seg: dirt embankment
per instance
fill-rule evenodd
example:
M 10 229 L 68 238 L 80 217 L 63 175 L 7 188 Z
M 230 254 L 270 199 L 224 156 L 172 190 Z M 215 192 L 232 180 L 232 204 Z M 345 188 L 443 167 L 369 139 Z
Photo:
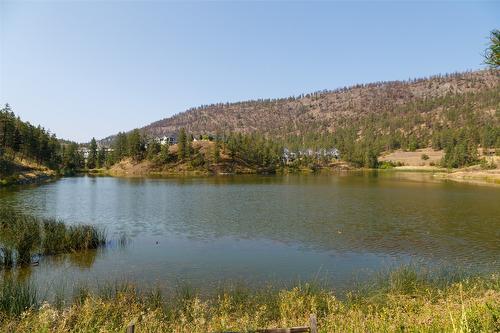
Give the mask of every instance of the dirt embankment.
M 55 171 L 31 161 L 17 158 L 8 162 L 9 173 L 0 174 L 0 187 L 4 186 L 36 184 L 47 182 L 56 178 L 57 174 Z
M 231 160 L 229 156 L 221 152 L 220 159 L 216 164 L 213 159 L 213 154 L 214 142 L 206 141 L 196 141 L 192 143 L 194 151 L 202 157 L 202 160 L 196 161 L 197 157 L 193 156 L 192 158 L 181 161 L 166 163 L 157 163 L 146 159 L 138 162 L 128 158 L 121 161 L 112 166 L 107 172 L 110 176 L 129 177 L 154 176 L 186 176 L 209 175 L 232 174 L 253 174 L 263 171 L 247 164 L 243 161 L 239 160 Z M 169 153 L 174 156 L 178 154 L 177 145 L 172 145 L 169 149 Z
M 441 160 L 444 156 L 444 151 L 435 151 L 429 147 L 412 152 L 400 151 L 401 150 L 385 154 L 378 160 L 383 161 L 390 161 L 397 165 L 395 168 L 396 170 L 419 171 L 427 171 L 434 172 L 435 178 L 445 179 L 462 182 L 466 182 L 480 184 L 493 184 L 500 185 L 500 156 L 492 155 L 491 151 L 485 155 L 482 149 L 478 149 L 479 158 L 485 160 L 491 169 L 486 169 L 480 165 L 471 166 L 466 168 L 449 170 L 439 166 Z

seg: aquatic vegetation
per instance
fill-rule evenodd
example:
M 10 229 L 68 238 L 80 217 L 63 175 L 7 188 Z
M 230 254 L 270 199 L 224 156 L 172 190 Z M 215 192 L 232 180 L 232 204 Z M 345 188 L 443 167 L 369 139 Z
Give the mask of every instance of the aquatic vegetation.
M 14 263 L 13 258 L 13 254 L 12 250 L 6 247 L 2 247 L 1 249 L 0 247 L 0 269 L 3 267 L 7 268 L 11 268 L 12 267 Z
M 64 222 L 51 219 L 47 219 L 43 221 L 43 230 L 42 253 L 47 255 L 51 254 L 64 253 L 97 248 L 106 242 L 106 237 L 104 232 L 94 227 L 89 225 L 67 226 Z
M 20 266 L 30 264 L 32 259 L 33 254 L 38 253 L 42 255 L 49 255 L 72 252 L 83 250 L 95 249 L 106 243 L 106 237 L 105 232 L 91 225 L 76 225 L 68 226 L 64 222 L 53 219 L 46 219 L 38 218 L 28 215 L 19 213 L 11 209 L 4 208 L 0 210 L 0 267 L 11 267 L 15 264 Z
M 270 287 L 258 290 L 237 285 L 223 288 L 208 296 L 202 297 L 191 288 L 184 285 L 172 294 L 164 295 L 158 290 L 141 292 L 132 285 L 127 283 L 102 286 L 92 291 L 87 287 L 77 288 L 73 302 L 62 308 L 46 303 L 40 306 L 38 301 L 20 302 L 28 310 L 20 317 L 18 311 L 6 312 L 0 307 L 0 330 L 16 332 L 33 331 L 67 332 L 86 331 L 124 332 L 129 323 L 134 322 L 138 331 L 151 332 L 221 332 L 225 331 L 248 332 L 260 328 L 300 326 L 307 324 L 311 313 L 317 314 L 319 332 L 392 332 L 396 331 L 441 332 L 460 332 L 497 331 L 500 327 L 499 317 L 500 309 L 500 281 L 497 275 L 465 278 L 459 281 L 437 286 L 432 284 L 439 280 L 427 280 L 425 276 L 408 268 L 400 268 L 386 275 L 387 281 L 376 280 L 367 290 L 353 291 L 339 297 L 327 288 L 306 283 L 283 289 Z
M 26 310 L 34 308 L 38 305 L 37 291 L 32 284 L 24 282 L 19 282 L 13 279 L 7 278 L 0 283 L 0 321 L 4 318 L 11 318 L 20 316 Z

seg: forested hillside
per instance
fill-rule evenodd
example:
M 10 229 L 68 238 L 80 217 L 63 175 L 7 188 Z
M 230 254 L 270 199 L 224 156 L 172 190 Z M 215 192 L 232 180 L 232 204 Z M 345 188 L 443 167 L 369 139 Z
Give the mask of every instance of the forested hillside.
M 279 146 L 294 150 L 336 147 L 341 151 L 343 159 L 359 166 L 375 166 L 377 156 L 382 152 L 396 149 L 413 150 L 426 147 L 447 150 L 447 156 L 443 162 L 444 166 L 455 167 L 467 165 L 477 160 L 477 147 L 494 148 L 500 146 L 500 70 L 491 69 L 479 71 L 441 75 L 415 80 L 374 83 L 280 99 L 259 100 L 201 106 L 151 124 L 141 129 L 143 135 L 150 138 L 178 133 L 182 127 L 195 136 L 222 133 L 242 133 L 246 135 L 259 135 L 271 140 Z
M 499 87 L 499 70 L 479 71 L 446 75 L 417 80 L 374 83 L 329 91 L 322 91 L 309 94 L 281 99 L 258 100 L 235 103 L 223 103 L 198 107 L 149 125 L 144 128 L 147 133 L 155 136 L 176 133 L 181 127 L 196 135 L 210 132 L 214 133 L 218 130 L 237 132 L 249 132 L 258 131 L 262 133 L 282 136 L 293 135 L 304 135 L 312 131 L 330 132 L 334 131 L 347 120 L 352 121 L 389 112 L 398 112 L 400 106 L 452 95 L 482 92 Z M 435 109 L 436 113 L 441 110 Z
M 47 170 L 67 172 L 71 172 L 84 166 L 83 156 L 78 152 L 78 144 L 65 141 L 61 141 L 52 133 L 39 126 L 35 126 L 27 122 L 22 121 L 13 111 L 7 103 L 0 111 L 0 180 L 5 177 L 10 176 L 16 177 L 19 173 L 34 171 Z

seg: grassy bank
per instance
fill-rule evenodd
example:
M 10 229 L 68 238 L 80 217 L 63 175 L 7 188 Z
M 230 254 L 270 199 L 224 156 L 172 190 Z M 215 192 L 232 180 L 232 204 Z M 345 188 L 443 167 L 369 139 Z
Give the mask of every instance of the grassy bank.
M 0 330 L 14 332 L 124 332 L 129 322 L 135 322 L 138 332 L 182 332 L 191 333 L 231 331 L 246 332 L 259 328 L 299 326 L 307 324 L 311 312 L 318 316 L 319 332 L 498 332 L 500 328 L 500 281 L 497 275 L 455 280 L 438 280 L 429 278 L 405 267 L 386 275 L 376 283 L 338 298 L 331 290 L 309 284 L 303 284 L 290 288 L 280 289 L 269 287 L 257 291 L 241 287 L 222 288 L 209 297 L 201 297 L 194 291 L 188 288 L 180 288 L 171 296 L 165 297 L 158 291 L 140 292 L 131 285 L 117 285 L 90 292 L 84 288 L 76 292 L 71 302 L 54 304 L 42 303 L 33 296 L 33 289 L 25 285 L 12 287 L 12 281 L 9 288 L 0 288 Z M 27 309 L 22 315 L 20 309 Z
M 44 166 L 32 161 L 18 158 L 7 158 L 4 156 L 0 158 L 0 187 L 3 187 L 15 185 L 23 185 L 44 183 L 56 178 L 58 176 L 56 172 Z
M 30 264 L 34 254 L 45 255 L 50 255 L 97 248 L 106 243 L 106 237 L 104 232 L 93 226 L 87 225 L 80 225 L 68 226 L 64 222 L 53 219 L 43 219 L 19 213 L 11 209 L 3 208 L 0 211 L 0 268 L 10 268 L 16 265 L 20 266 Z

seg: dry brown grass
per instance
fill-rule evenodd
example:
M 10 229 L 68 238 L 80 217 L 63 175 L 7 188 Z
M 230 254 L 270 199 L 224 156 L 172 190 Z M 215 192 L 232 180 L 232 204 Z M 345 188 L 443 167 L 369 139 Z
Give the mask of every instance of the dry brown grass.
M 17 317 L 0 317 L 0 330 L 7 332 L 124 332 L 129 323 L 134 322 L 138 332 L 166 332 L 189 333 L 226 332 L 249 332 L 259 328 L 302 326 L 307 324 L 311 312 L 318 316 L 318 331 L 322 333 L 345 332 L 498 332 L 500 328 L 500 295 L 498 278 L 468 279 L 439 288 L 428 285 L 412 278 L 402 276 L 398 273 L 396 281 L 390 280 L 388 287 L 364 294 L 353 294 L 345 300 L 340 300 L 331 291 L 304 284 L 292 288 L 274 291 L 253 292 L 246 290 L 225 290 L 209 298 L 201 298 L 193 294 L 182 294 L 166 300 L 156 292 L 140 294 L 131 286 L 116 288 L 110 295 L 86 294 L 67 307 L 58 308 L 46 303 L 40 307 L 36 306 Z
M 379 159 L 381 161 L 391 161 L 395 163 L 401 163 L 405 166 L 420 167 L 424 166 L 439 165 L 440 162 L 444 155 L 444 151 L 440 150 L 436 151 L 431 148 L 424 149 L 419 149 L 413 152 L 407 151 L 398 150 L 393 152 L 382 155 Z M 425 160 L 421 158 L 423 154 L 427 155 L 430 159 Z

